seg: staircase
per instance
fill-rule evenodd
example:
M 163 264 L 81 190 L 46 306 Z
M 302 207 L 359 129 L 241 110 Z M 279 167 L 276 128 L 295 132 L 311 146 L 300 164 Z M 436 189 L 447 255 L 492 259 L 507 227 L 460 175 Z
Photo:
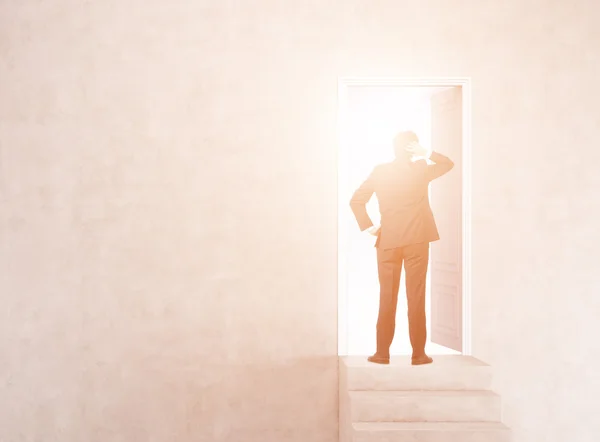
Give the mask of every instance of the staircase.
M 391 365 L 378 365 L 367 362 L 366 357 L 349 356 L 340 358 L 340 442 L 511 442 L 510 430 L 501 422 L 501 397 L 490 390 L 492 375 L 490 366 L 470 356 L 452 355 L 434 356 L 433 364 L 422 366 L 411 366 L 409 356 L 392 357 Z

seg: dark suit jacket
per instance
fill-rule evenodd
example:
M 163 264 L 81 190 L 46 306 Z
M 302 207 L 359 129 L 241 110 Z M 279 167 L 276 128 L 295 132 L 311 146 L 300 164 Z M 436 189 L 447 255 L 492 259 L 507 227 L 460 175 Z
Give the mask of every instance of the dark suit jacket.
M 361 231 L 370 228 L 373 224 L 366 210 L 366 205 L 374 192 L 377 196 L 381 217 L 381 228 L 379 232 L 376 247 L 384 249 L 396 248 L 419 243 L 436 241 L 440 238 L 430 205 L 428 194 L 428 186 L 430 182 L 451 170 L 454 165 L 450 159 L 434 151 L 429 158 L 434 164 L 428 165 L 425 159 L 412 163 L 396 161 L 376 166 L 369 176 L 355 192 L 351 200 L 350 205 Z

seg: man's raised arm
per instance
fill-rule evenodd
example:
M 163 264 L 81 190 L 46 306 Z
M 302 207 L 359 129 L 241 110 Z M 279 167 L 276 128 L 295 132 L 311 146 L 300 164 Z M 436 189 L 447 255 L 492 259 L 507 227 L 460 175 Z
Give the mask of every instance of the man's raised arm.
M 447 157 L 443 155 L 436 152 L 431 152 L 429 158 L 434 164 L 427 165 L 427 172 L 426 170 L 428 180 L 431 181 L 447 173 L 454 167 L 454 163 Z

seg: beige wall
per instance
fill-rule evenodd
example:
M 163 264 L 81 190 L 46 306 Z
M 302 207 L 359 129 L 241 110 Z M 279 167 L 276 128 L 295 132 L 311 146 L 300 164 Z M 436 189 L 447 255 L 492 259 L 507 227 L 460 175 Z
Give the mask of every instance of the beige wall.
M 491 9 L 482 2 L 399 1 L 304 2 L 102 1 L 0 1 L 0 292 L 1 296 L 0 435 L 1 442 L 40 441 L 291 441 L 332 442 L 337 438 L 336 301 L 336 80 L 338 75 L 471 76 L 473 80 L 474 352 L 495 366 L 497 387 L 504 397 L 507 423 L 515 429 L 517 442 L 595 441 L 600 428 L 593 403 L 600 391 L 596 340 L 600 282 L 597 269 L 600 112 L 598 7 L 593 2 L 509 1 Z

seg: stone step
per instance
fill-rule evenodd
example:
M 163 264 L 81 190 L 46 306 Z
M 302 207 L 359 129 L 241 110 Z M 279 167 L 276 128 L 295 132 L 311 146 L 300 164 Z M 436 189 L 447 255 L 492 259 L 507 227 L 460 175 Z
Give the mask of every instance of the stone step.
M 392 422 L 382 423 L 356 423 L 352 425 L 352 442 L 511 442 L 511 430 L 501 423 L 478 423 L 469 422 L 461 423 L 437 422 L 433 423 L 423 422 L 396 423 Z
M 454 355 L 433 355 L 434 363 L 422 366 L 411 366 L 409 356 L 392 357 L 390 365 L 381 365 L 368 362 L 365 356 L 347 356 L 341 358 L 340 363 L 341 377 L 345 383 L 342 387 L 348 390 L 478 390 L 491 389 L 492 373 L 490 366 L 470 356 Z
M 349 409 L 351 422 L 501 422 L 501 400 L 500 396 L 491 391 L 349 391 Z

